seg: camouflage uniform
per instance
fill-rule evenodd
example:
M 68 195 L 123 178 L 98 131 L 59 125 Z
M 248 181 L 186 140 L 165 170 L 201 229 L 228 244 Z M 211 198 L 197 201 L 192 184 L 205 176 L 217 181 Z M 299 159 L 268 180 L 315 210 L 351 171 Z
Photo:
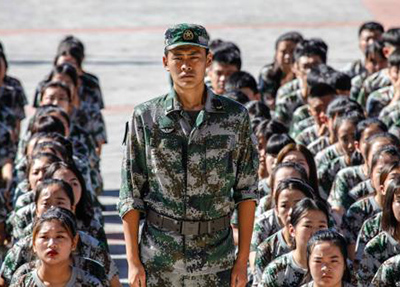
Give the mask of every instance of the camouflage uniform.
M 393 86 L 388 86 L 386 87 L 380 88 L 380 89 L 371 93 L 367 100 L 366 105 L 366 111 L 369 117 L 376 117 L 381 116 L 381 113 L 384 112 L 383 117 L 389 112 L 384 111 L 386 106 L 390 103 L 393 98 L 394 94 L 394 90 Z
M 383 109 L 379 115 L 379 119 L 380 119 L 386 124 L 389 129 L 395 125 L 397 125 L 398 126 L 400 118 L 400 102 L 396 102 L 395 104 L 388 106 L 387 106 Z
M 25 113 L 24 109 L 25 105 L 27 105 L 28 102 L 23 88 L 21 82 L 17 79 L 13 77 L 6 75 L 3 80 L 3 86 L 7 86 L 13 90 L 13 103 L 12 108 L 16 116 L 19 120 L 23 120 L 25 117 Z
M 269 263 L 280 256 L 289 252 L 293 249 L 289 246 L 286 242 L 283 236 L 282 229 L 269 237 L 257 247 L 255 262 L 254 271 L 253 286 L 257 286 L 261 280 L 263 272 Z
M 74 251 L 73 256 L 77 256 L 85 258 L 89 258 L 98 262 L 101 263 L 105 270 L 108 280 L 111 280 L 114 276 L 118 275 L 118 270 L 115 263 L 108 252 L 100 241 L 82 231 L 79 231 L 79 242 L 76 251 Z M 18 241 L 9 251 L 4 259 L 0 272 L 2 278 L 9 284 L 15 271 L 22 265 L 35 259 L 35 255 L 32 248 L 32 236 L 30 235 Z
M 368 242 L 364 250 L 363 256 L 358 269 L 357 276 L 359 286 L 366 286 L 370 283 L 381 264 L 388 259 L 400 253 L 400 243 L 393 238 L 389 233 L 383 231 L 376 236 Z
M 387 260 L 380 266 L 371 283 L 372 286 L 381 287 L 391 287 L 400 286 L 400 255 L 397 255 Z
M 360 231 L 357 238 L 356 249 L 356 255 L 355 260 L 360 261 L 361 260 L 364 249 L 368 242 L 382 231 L 381 224 L 382 216 L 382 212 L 381 212 L 368 219 L 364 222 Z
M 273 261 L 267 266 L 262 275 L 262 280 L 258 286 L 261 287 L 295 287 L 300 286 L 304 279 L 308 271 L 304 269 L 297 265 L 293 258 L 293 251 L 279 257 Z
M 319 128 L 320 127 L 315 124 L 313 125 L 308 127 L 298 134 L 298 135 L 295 140 L 296 140 L 296 142 L 303 145 L 307 147 L 308 145 L 318 139 L 319 135 L 318 134 Z
M 367 73 L 364 73 L 352 78 L 351 82 L 350 99 L 357 101 L 364 82 L 367 77 L 368 77 Z
M 366 73 L 365 64 L 363 60 L 359 59 L 358 59 L 346 65 L 342 70 L 342 72 L 346 74 L 351 78 L 353 78 L 361 74 Z
M 351 205 L 343 217 L 342 222 L 342 229 L 343 233 L 349 244 L 356 244 L 358 234 L 363 224 L 367 219 L 380 212 L 381 212 L 381 209 L 376 201 L 373 196 L 369 196 L 365 198 L 358 201 Z
M 345 209 L 349 208 L 352 202 L 352 200 L 349 195 L 349 191 L 355 186 L 359 183 L 367 179 L 367 177 L 363 171 L 363 165 L 359 165 L 357 166 L 353 166 L 345 168 L 338 172 L 334 181 L 332 187 L 328 200 L 331 206 L 341 207 Z
M 271 203 L 271 194 L 267 194 L 269 195 L 264 196 L 260 199 L 258 204 L 256 208 L 255 217 L 256 219 L 260 217 L 263 214 L 271 209 L 271 206 L 269 206 Z
M 326 199 L 329 197 L 330 192 L 332 185 L 333 182 L 337 173 L 341 170 L 347 167 L 348 167 L 344 156 L 341 156 L 334 159 L 326 164 L 319 167 L 317 171 L 318 176 L 319 180 L 319 186 L 320 190 L 324 193 L 320 195 Z
M 283 124 L 289 127 L 291 126 L 293 115 L 296 109 L 304 105 L 305 101 L 302 96 L 301 90 L 297 90 L 289 94 L 277 99 L 276 103 L 275 114 L 275 118 Z
M 223 217 L 233 212 L 235 205 L 245 200 L 257 200 L 257 176 L 258 158 L 247 112 L 241 105 L 224 97 L 219 97 L 206 87 L 207 98 L 204 109 L 200 111 L 192 129 L 189 123 L 190 119 L 180 103 L 174 90 L 168 94 L 137 106 L 127 128 L 126 144 L 122 170 L 122 181 L 118 205 L 120 216 L 124 217 L 130 210 L 138 210 L 145 213 L 149 208 L 160 214 L 179 220 L 207 221 Z M 229 273 L 235 259 L 232 230 L 226 229 L 213 233 L 189 236 L 185 236 L 176 232 L 163 230 L 146 221 L 141 235 L 140 248 L 140 255 L 148 276 L 147 286 L 157 286 L 170 275 L 177 274 L 179 280 L 193 280 L 197 277 L 202 281 L 213 281 L 218 272 L 225 271 L 224 276 Z M 169 282 L 162 282 L 163 286 L 170 286 Z
M 277 94 L 277 100 L 283 97 L 300 89 L 302 85 L 300 80 L 299 79 L 295 79 L 285 84 L 278 89 Z
M 310 143 L 307 147 L 314 156 L 315 156 L 320 152 L 331 145 L 329 141 L 329 137 L 326 135 L 324 136 L 322 136 Z
M 300 121 L 294 118 L 293 120 L 293 124 L 291 126 L 290 131 L 290 135 L 292 138 L 296 138 L 300 133 L 309 127 L 313 126 L 315 123 L 315 119 L 312 117 L 310 116 L 306 118 L 301 120 Z M 303 106 L 299 108 L 302 109 L 300 108 L 305 107 Z M 298 110 L 297 108 L 296 112 Z
M 102 287 L 104 286 L 100 280 L 88 273 L 88 272 L 76 267 L 72 267 L 72 272 L 70 280 L 66 284 L 67 287 L 73 286 L 78 287 Z M 17 287 L 21 286 L 26 287 L 41 287 L 46 286 L 40 279 L 37 273 L 37 269 L 35 269 L 28 273 L 23 275 L 13 284 L 9 287 Z
M 335 143 L 326 148 L 320 152 L 315 156 L 315 161 L 318 169 L 324 165 L 329 165 L 334 159 L 339 157 L 343 155 L 341 151 L 338 149 L 338 145 L 339 144 Z
M 263 242 L 270 236 L 279 231 L 282 227 L 276 214 L 275 209 L 271 209 L 261 214 L 261 215 L 256 218 L 253 231 L 250 249 L 252 251 L 256 251 L 258 246 Z
M 359 94 L 357 100 L 364 108 L 369 95 L 373 92 L 381 88 L 391 85 L 391 82 L 387 74 L 388 72 L 388 68 L 385 68 L 367 77 L 363 84 L 363 85 Z
M 12 144 L 12 140 L 11 138 L 12 136 L 7 126 L 1 122 L 0 123 L 0 168 L 1 168 L 8 162 L 12 161 L 13 159 L 12 154 L 14 151 L 14 145 Z

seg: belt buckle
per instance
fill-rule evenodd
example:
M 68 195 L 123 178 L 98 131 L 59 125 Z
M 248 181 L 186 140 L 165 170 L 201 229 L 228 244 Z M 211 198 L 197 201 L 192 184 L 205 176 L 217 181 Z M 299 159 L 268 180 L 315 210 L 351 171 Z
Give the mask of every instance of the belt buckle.
M 181 230 L 181 234 L 186 235 L 198 235 L 199 233 L 199 222 L 183 221 L 182 224 Z

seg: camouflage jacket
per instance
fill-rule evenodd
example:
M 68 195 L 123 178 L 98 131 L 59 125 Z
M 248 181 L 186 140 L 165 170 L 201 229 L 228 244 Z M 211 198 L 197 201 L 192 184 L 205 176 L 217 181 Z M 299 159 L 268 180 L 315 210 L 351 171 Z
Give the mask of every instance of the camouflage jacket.
M 383 109 L 379 115 L 379 119 L 383 121 L 387 126 L 390 129 L 393 125 L 397 125 L 399 124 L 400 116 L 400 102 L 396 102 L 395 104 L 387 106 Z
M 342 152 L 338 149 L 338 143 L 337 145 L 336 143 L 329 146 L 320 152 L 315 156 L 315 161 L 318 169 L 324 165 L 329 165 L 334 159 L 339 157 L 342 156 Z
M 359 286 L 367 286 L 371 281 L 378 270 L 381 264 L 390 258 L 400 253 L 400 243 L 395 240 L 389 233 L 383 231 L 369 241 L 365 247 L 359 267 L 357 274 L 357 277 Z
M 6 75 L 3 80 L 3 85 L 9 87 L 13 88 L 13 101 L 12 108 L 16 116 L 19 120 L 21 120 L 25 118 L 25 113 L 24 108 L 28 103 L 24 90 L 20 81 L 17 79 L 13 77 Z
M 331 145 L 329 141 L 329 139 L 328 135 L 324 135 L 326 136 L 322 136 L 310 143 L 307 147 L 314 156 L 315 156 L 320 152 Z
M 291 127 L 290 131 L 290 135 L 292 138 L 296 138 L 301 132 L 315 124 L 315 121 L 313 117 L 310 116 L 306 118 L 299 121 L 294 118 Z M 305 104 L 298 109 L 296 111 L 306 106 Z
M 363 73 L 359 75 L 358 75 L 353 78 L 352 78 L 351 82 L 350 99 L 357 101 L 364 82 L 367 77 L 368 77 L 367 73 Z
M 277 94 L 277 100 L 300 89 L 302 85 L 300 80 L 299 79 L 295 79 L 285 84 L 278 89 Z
M 258 216 L 255 220 L 250 249 L 252 251 L 256 251 L 258 246 L 263 242 L 270 236 L 279 231 L 282 227 L 276 214 L 275 209 L 271 209 Z
M 372 186 L 370 178 L 366 180 L 359 183 L 354 187 L 350 190 L 349 195 L 353 203 L 365 196 L 373 194 L 375 190 L 374 189 Z
M 381 209 L 376 201 L 373 196 L 369 196 L 365 198 L 358 201 L 351 205 L 343 217 L 342 222 L 342 231 L 349 244 L 356 244 L 358 234 L 361 229 L 363 224 L 367 219 L 380 212 L 381 212 Z
M 365 106 L 367 100 L 370 94 L 375 91 L 379 89 L 390 85 L 392 83 L 391 82 L 388 76 L 388 70 L 389 69 L 385 68 L 367 77 L 363 84 L 357 100 L 362 106 Z
M 114 276 L 118 275 L 118 270 L 115 263 L 111 258 L 108 252 L 100 241 L 82 231 L 79 231 L 79 242 L 76 251 L 74 251 L 73 256 L 77 256 L 85 258 L 89 258 L 98 262 L 101 263 L 105 270 L 108 280 L 111 280 Z M 28 262 L 35 260 L 35 255 L 32 248 L 32 236 L 30 235 L 18 241 L 8 252 L 3 262 L 0 272 L 1 276 L 8 284 L 10 283 L 14 273 L 19 267 Z
M 367 179 L 367 177 L 363 171 L 363 165 L 359 165 L 357 166 L 353 166 L 345 168 L 338 172 L 333 183 L 331 191 L 328 200 L 329 203 L 333 206 L 341 207 L 345 209 L 349 208 L 352 202 L 352 200 L 349 195 L 349 191 L 355 186 L 359 183 Z
M 364 251 L 364 249 L 368 242 L 382 231 L 381 224 L 382 216 L 382 212 L 376 214 L 372 217 L 366 220 L 363 224 L 357 238 L 356 249 L 356 255 L 355 259 L 359 262 L 362 258 L 362 255 Z
M 348 167 L 344 156 L 339 156 L 326 164 L 319 167 L 317 171 L 318 175 L 320 191 L 321 189 L 323 193 L 321 196 L 326 199 L 330 196 L 329 195 L 332 185 L 333 182 L 337 173 L 341 170 L 347 167 Z
M 305 103 L 301 93 L 301 90 L 297 90 L 281 98 L 277 99 L 276 103 L 275 114 L 275 118 L 283 124 L 289 128 L 291 128 L 290 127 L 292 123 L 293 115 L 296 109 L 304 105 Z
M 371 286 L 382 287 L 393 287 L 400 286 L 400 255 L 397 255 L 387 260 L 380 266 L 371 283 Z
M 280 87 L 282 78 L 286 76 L 282 74 L 280 77 L 271 78 L 271 72 L 274 68 L 274 64 L 273 63 L 265 65 L 262 69 L 261 69 L 258 80 L 258 87 L 260 92 L 262 96 L 262 101 L 263 99 L 264 103 L 267 98 L 276 98 L 277 92 Z
M 307 273 L 307 270 L 302 268 L 296 264 L 293 258 L 293 251 L 280 256 L 269 264 L 265 269 L 262 275 L 262 280 L 258 286 L 263 287 L 295 287 L 300 286 L 304 279 Z
M 127 127 L 125 150 L 122 169 L 122 180 L 118 205 L 119 214 L 122 218 L 131 210 L 138 210 L 145 213 L 149 208 L 160 214 L 179 220 L 207 221 L 223 217 L 233 212 L 235 205 L 247 200 L 257 201 L 257 179 L 258 157 L 247 111 L 244 107 L 227 98 L 218 96 L 206 89 L 207 96 L 204 109 L 200 111 L 192 129 L 189 117 L 178 100 L 174 89 L 166 95 L 137 106 Z M 228 229 L 213 233 L 193 236 L 184 236 L 172 231 L 165 231 L 146 223 L 142 233 L 140 245 L 140 255 L 143 263 L 150 272 L 163 272 L 163 270 L 174 270 L 181 274 L 208 274 L 231 269 L 234 259 L 234 247 L 232 243 L 232 231 Z
M 394 89 L 392 85 L 391 86 L 387 86 L 379 89 L 379 90 L 372 92 L 369 96 L 366 103 L 366 111 L 369 117 L 377 117 L 382 115 L 383 118 L 386 115 L 390 112 L 390 108 L 388 111 L 385 111 L 385 107 L 390 103 L 393 98 L 394 94 Z
M 295 140 L 300 144 L 301 144 L 307 147 L 308 145 L 318 139 L 319 137 L 318 132 L 319 128 L 320 127 L 315 124 L 306 128 L 301 132 L 298 135 Z
M 12 135 L 10 131 L 6 125 L 0 122 L 0 168 L 2 168 L 6 163 L 14 161 L 13 160 L 13 153 L 15 152 L 15 148 L 13 144 L 12 137 Z
M 347 64 L 341 71 L 345 73 L 350 77 L 353 78 L 361 74 L 366 72 L 364 61 L 360 59 L 359 59 Z
M 268 264 L 280 256 L 287 253 L 291 251 L 290 246 L 286 242 L 284 238 L 282 233 L 282 229 L 269 237 L 257 247 L 254 270 L 253 275 L 253 286 L 257 286 L 260 281 L 261 281 L 262 275 L 264 271 Z
M 73 267 L 71 277 L 66 286 L 69 287 L 102 287 L 104 286 L 101 281 L 86 271 L 77 267 Z M 41 287 L 46 286 L 40 279 L 37 273 L 37 269 L 35 269 L 30 272 L 23 275 L 16 280 L 10 287 L 17 287 L 21 286 L 26 287 Z

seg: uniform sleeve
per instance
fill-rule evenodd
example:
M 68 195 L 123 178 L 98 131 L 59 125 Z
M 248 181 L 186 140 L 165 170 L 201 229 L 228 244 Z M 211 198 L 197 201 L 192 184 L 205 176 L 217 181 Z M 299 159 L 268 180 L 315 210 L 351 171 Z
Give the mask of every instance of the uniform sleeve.
M 366 286 L 370 283 L 373 278 L 375 273 L 378 269 L 381 264 L 375 255 L 374 252 L 376 248 L 371 241 L 366 247 L 364 250 L 357 274 L 357 279 L 359 286 Z
M 137 116 L 135 111 L 127 127 L 127 131 L 125 137 L 125 143 L 121 174 L 121 185 L 118 204 L 117 206 L 120 216 L 123 217 L 131 210 L 138 210 L 144 213 L 145 209 L 143 198 L 144 192 L 147 188 L 148 184 L 144 140 L 144 128 L 140 117 Z
M 395 279 L 399 277 L 396 264 L 394 264 L 394 260 L 399 258 L 396 256 L 386 261 L 380 266 L 373 279 L 370 286 L 383 287 L 396 286 L 397 281 L 399 281 Z
M 249 117 L 246 113 L 246 117 L 242 125 L 240 135 L 239 133 L 238 155 L 238 159 L 236 179 L 235 183 L 233 197 L 236 204 L 246 200 L 254 200 L 258 201 L 258 176 L 257 172 L 258 164 L 258 156 L 256 148 L 256 142 L 255 137 L 252 132 Z

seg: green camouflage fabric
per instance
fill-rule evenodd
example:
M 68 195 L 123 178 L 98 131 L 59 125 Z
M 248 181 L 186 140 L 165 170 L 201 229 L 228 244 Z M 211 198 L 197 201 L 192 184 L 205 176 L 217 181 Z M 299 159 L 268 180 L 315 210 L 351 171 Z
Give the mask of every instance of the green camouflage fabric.
M 364 251 L 364 249 L 368 242 L 382 231 L 381 224 L 382 216 L 382 212 L 380 212 L 365 221 L 359 233 L 357 238 L 356 249 L 356 255 L 355 259 L 359 262 L 362 258 L 362 255 Z
M 18 183 L 18 184 L 14 191 L 13 190 L 12 197 L 12 201 L 14 207 L 18 198 L 23 195 L 27 193 L 29 190 L 29 184 L 28 179 L 25 179 Z M 15 209 L 14 211 L 16 211 Z
M 76 267 L 72 267 L 72 271 L 71 278 L 68 282 L 66 287 L 76 286 L 74 287 L 102 287 L 104 286 L 100 280 L 88 273 L 88 272 Z M 47 286 L 40 279 L 37 273 L 37 269 L 35 269 L 30 272 L 21 276 L 15 283 L 10 286 L 19 287 L 21 286 L 26 287 L 40 287 Z
M 250 248 L 251 251 L 256 251 L 258 246 L 263 242 L 270 236 L 279 231 L 282 227 L 276 214 L 275 209 L 271 209 L 258 216 L 255 221 Z
M 0 223 L 5 223 L 7 217 L 8 211 L 6 207 L 6 203 L 5 192 L 6 192 L 4 188 L 0 188 Z
M 25 114 L 24 108 L 28 103 L 28 101 L 24 90 L 20 81 L 12 76 L 6 75 L 3 80 L 3 86 L 7 86 L 13 90 L 13 96 L 12 109 L 14 112 L 17 118 L 20 120 L 24 119 L 26 115 Z
M 357 100 L 361 105 L 365 107 L 367 99 L 371 93 L 381 88 L 391 85 L 391 82 L 388 76 L 388 68 L 385 68 L 367 77 L 364 82 L 359 94 Z
M 391 287 L 400 286 L 400 255 L 397 255 L 387 260 L 380 266 L 371 283 L 371 286 L 382 287 Z
M 12 156 L 15 150 L 12 140 L 12 136 L 10 132 L 10 131 L 6 125 L 0 122 L 0 168 L 1 168 L 7 163 L 13 161 L 13 156 Z
M 257 201 L 257 179 L 258 157 L 247 111 L 243 106 L 227 98 L 215 95 L 211 90 L 206 89 L 207 96 L 204 109 L 200 111 L 192 129 L 189 123 L 190 119 L 177 98 L 175 91 L 137 106 L 127 127 L 126 142 L 122 171 L 122 181 L 118 205 L 119 213 L 121 217 L 133 209 L 145 212 L 149 209 L 178 220 L 206 221 L 220 218 L 232 213 L 236 204 L 249 200 Z M 209 234 L 194 236 L 184 236 L 172 231 L 161 230 L 146 222 L 143 229 L 140 245 L 140 253 L 143 264 L 149 273 L 173 270 L 182 275 L 204 275 L 226 270 L 231 268 L 235 259 L 232 230 L 228 229 Z
M 344 215 L 342 220 L 342 224 L 341 228 L 344 236 L 349 244 L 356 244 L 358 234 L 361 229 L 364 222 L 369 218 L 382 211 L 378 204 L 374 198 L 374 196 L 369 196 L 362 199 L 352 204 Z
M 320 152 L 315 156 L 315 160 L 317 168 L 319 168 L 323 166 L 324 165 L 329 165 L 334 159 L 339 157 L 343 155 L 341 151 L 338 148 L 338 144 L 336 143 L 329 146 Z
M 33 203 L 35 198 L 35 192 L 31 190 L 29 190 L 18 197 L 15 204 L 14 211 L 15 212 L 27 205 Z
M 383 231 L 369 241 L 365 247 L 359 267 L 357 274 L 358 286 L 367 286 L 372 280 L 375 274 L 378 270 L 382 263 L 388 259 L 400 253 L 400 243 L 395 240 L 389 233 Z
M 85 258 L 89 258 L 98 262 L 104 267 L 108 280 L 111 280 L 114 276 L 118 275 L 118 270 L 115 263 L 102 243 L 93 237 L 82 231 L 79 231 L 79 242 L 76 251 L 74 251 L 73 256 L 77 256 Z M 1 276 L 8 284 L 10 283 L 14 273 L 20 266 L 35 259 L 35 255 L 32 249 L 32 236 L 30 235 L 18 241 L 8 252 L 2 264 L 0 272 Z
M 260 198 L 262 198 L 266 196 L 271 194 L 271 189 L 269 185 L 269 181 L 268 178 L 263 178 L 265 179 L 260 179 L 258 183 L 258 188 L 260 196 Z
M 292 125 L 291 125 L 289 134 L 292 138 L 296 138 L 299 134 L 307 128 L 313 126 L 315 123 L 315 121 L 313 117 L 308 117 L 300 121 L 296 121 L 294 118 Z
M 257 205 L 255 214 L 255 218 L 259 218 L 260 216 L 266 212 L 271 209 L 270 204 L 271 194 L 270 194 L 263 196 L 259 201 L 258 205 Z
M 387 110 L 385 110 L 387 105 L 390 103 L 393 98 L 394 94 L 394 89 L 392 85 L 389 86 L 381 88 L 378 90 L 371 93 L 368 98 L 366 104 L 366 111 L 369 117 L 376 117 L 380 116 L 384 117 L 390 112 L 391 108 L 391 107 Z
M 323 136 L 325 135 L 321 136 L 317 139 L 310 143 L 307 147 L 314 156 L 315 156 L 320 152 L 331 145 L 329 141 L 329 137 L 327 135 Z
M 313 125 L 308 127 L 298 134 L 299 135 L 295 138 L 296 142 L 305 146 L 307 146 L 319 138 L 318 133 L 319 127 L 315 124 Z
M 361 74 L 352 78 L 351 82 L 350 99 L 357 101 L 359 95 L 362 88 L 363 84 L 365 80 L 368 76 L 367 73 L 362 73 L 364 74 Z
M 342 282 L 342 287 L 355 287 L 355 286 L 351 284 L 346 282 Z M 313 281 L 310 282 L 301 286 L 302 287 L 314 287 L 314 285 Z
M 372 186 L 371 180 L 369 179 L 366 180 L 361 182 L 351 189 L 349 193 L 349 196 L 353 202 L 353 203 L 366 196 L 371 195 L 375 192 L 374 188 Z
M 278 89 L 276 98 L 277 100 L 282 98 L 287 95 L 292 93 L 295 92 L 300 89 L 302 85 L 300 80 L 299 79 L 295 79 L 285 84 Z
M 282 229 L 269 237 L 257 247 L 253 277 L 253 282 L 252 286 L 257 286 L 261 280 L 264 271 L 268 264 L 278 257 L 291 251 L 292 250 L 283 237 Z
M 280 121 L 283 124 L 289 128 L 291 125 L 293 117 L 293 113 L 294 113 L 296 109 L 304 105 L 305 103 L 301 93 L 301 89 L 291 93 L 276 100 L 275 115 L 276 120 Z
M 333 206 L 341 207 L 345 209 L 349 208 L 352 202 L 352 200 L 349 195 L 349 191 L 355 186 L 359 183 L 367 179 L 367 177 L 364 173 L 361 165 L 357 166 L 353 166 L 345 168 L 339 171 L 334 180 L 330 194 L 328 200 L 332 207 Z
M 353 78 L 361 74 L 366 73 L 365 64 L 363 60 L 359 59 L 347 64 L 341 71 L 348 75 L 349 77 Z
M 339 156 L 326 164 L 321 166 L 317 169 L 317 171 L 319 182 L 319 187 L 322 192 L 321 196 L 326 200 L 329 196 L 332 185 L 333 182 L 338 172 L 343 169 L 347 167 L 348 167 L 344 156 Z
M 395 104 L 387 106 L 383 109 L 379 115 L 379 119 L 383 121 L 387 126 L 390 129 L 392 126 L 397 125 L 399 124 L 400 116 L 400 102 L 395 103 Z
M 293 251 L 279 257 L 270 263 L 265 269 L 262 275 L 262 279 L 258 287 L 296 287 L 300 286 L 304 279 L 308 271 L 298 266 L 295 262 L 293 258 Z

